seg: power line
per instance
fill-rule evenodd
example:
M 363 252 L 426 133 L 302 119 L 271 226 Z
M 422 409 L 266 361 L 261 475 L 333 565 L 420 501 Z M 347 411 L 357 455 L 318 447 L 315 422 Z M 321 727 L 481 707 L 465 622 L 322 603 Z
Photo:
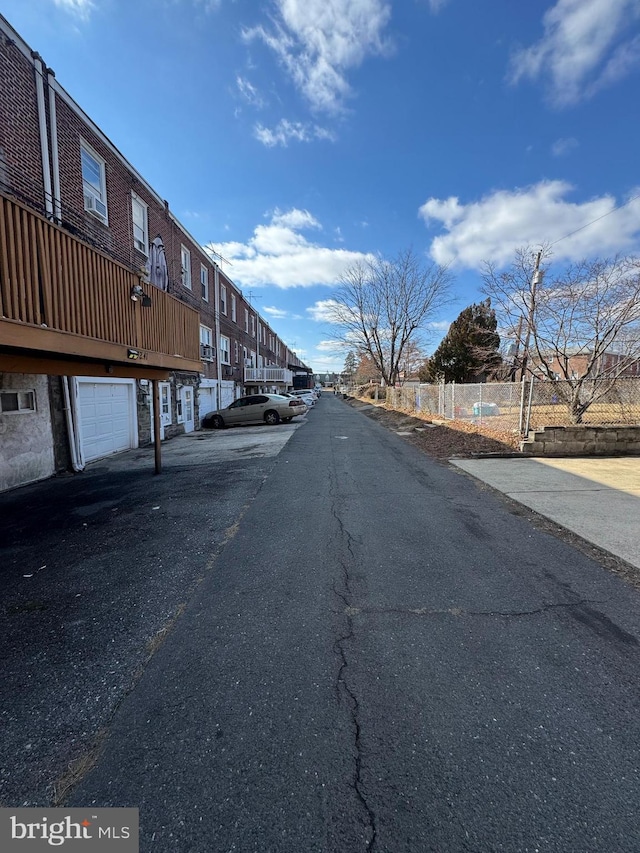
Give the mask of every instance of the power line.
M 638 198 L 640 198 L 640 194 L 635 195 L 637 196 L 632 197 L 622 204 L 614 206 L 611 210 L 604 214 L 589 222 L 577 229 L 549 244 L 550 247 L 570 237 L 617 211 L 622 209 Z

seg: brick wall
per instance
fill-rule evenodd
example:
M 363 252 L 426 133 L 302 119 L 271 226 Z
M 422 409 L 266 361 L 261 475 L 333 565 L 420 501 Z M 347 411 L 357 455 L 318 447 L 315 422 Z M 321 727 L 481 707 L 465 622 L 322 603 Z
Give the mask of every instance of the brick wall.
M 0 32 L 0 155 L 2 162 L 1 174 L 6 188 L 19 199 L 40 210 L 44 209 L 43 175 L 38 122 L 34 66 L 4 34 Z

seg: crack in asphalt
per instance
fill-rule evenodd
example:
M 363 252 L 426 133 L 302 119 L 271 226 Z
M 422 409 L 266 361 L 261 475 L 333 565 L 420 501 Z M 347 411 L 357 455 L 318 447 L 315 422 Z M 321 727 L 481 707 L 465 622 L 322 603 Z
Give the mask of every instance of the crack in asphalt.
M 469 610 L 457 607 L 442 609 L 418 608 L 413 609 L 403 608 L 382 607 L 378 608 L 372 607 L 360 608 L 347 604 L 344 611 L 349 618 L 357 614 L 375 615 L 396 614 L 404 615 L 427 616 L 449 615 L 458 617 L 471 616 L 502 617 L 506 618 L 535 616 L 557 608 L 578 608 L 593 604 L 602 604 L 607 603 L 599 600 L 583 599 L 571 602 L 544 603 L 538 609 L 515 611 L 497 611 Z
M 355 562 L 351 536 L 345 527 L 336 509 L 332 501 L 331 512 L 338 525 L 341 541 L 345 542 L 349 560 L 340 559 L 339 564 L 342 570 L 342 590 L 338 588 L 337 580 L 333 585 L 333 592 L 344 604 L 344 614 L 347 622 L 346 629 L 335 641 L 334 650 L 339 659 L 340 663 L 335 684 L 336 699 L 339 704 L 347 704 L 354 733 L 355 765 L 353 782 L 351 786 L 364 810 L 369 831 L 369 837 L 366 843 L 366 850 L 370 853 L 374 851 L 377 835 L 376 816 L 366 797 L 362 779 L 362 750 L 360 716 L 360 707 L 357 697 L 346 680 L 348 662 L 345 646 L 354 636 L 354 630 L 352 614 L 359 611 L 351 606 L 352 595 L 349 565 Z

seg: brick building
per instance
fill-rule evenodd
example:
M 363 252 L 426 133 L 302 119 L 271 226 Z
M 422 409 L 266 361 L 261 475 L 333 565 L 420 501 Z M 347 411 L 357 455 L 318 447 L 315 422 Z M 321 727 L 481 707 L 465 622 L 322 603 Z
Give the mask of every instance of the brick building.
M 251 390 L 275 391 L 305 383 L 312 372 L 287 348 L 206 250 L 192 237 L 161 198 L 57 81 L 54 74 L 0 15 L 0 490 L 33 481 L 70 467 L 77 470 L 99 457 L 155 441 L 156 425 L 160 440 L 198 428 L 203 414 Z

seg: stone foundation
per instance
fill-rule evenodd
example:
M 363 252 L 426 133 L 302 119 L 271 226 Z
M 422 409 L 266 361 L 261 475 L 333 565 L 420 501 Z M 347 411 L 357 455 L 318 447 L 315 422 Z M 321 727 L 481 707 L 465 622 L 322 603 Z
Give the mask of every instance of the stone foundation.
M 640 455 L 640 425 L 598 426 L 577 425 L 546 427 L 540 430 L 531 430 L 527 438 L 520 443 L 521 452 L 534 456 L 605 456 Z

